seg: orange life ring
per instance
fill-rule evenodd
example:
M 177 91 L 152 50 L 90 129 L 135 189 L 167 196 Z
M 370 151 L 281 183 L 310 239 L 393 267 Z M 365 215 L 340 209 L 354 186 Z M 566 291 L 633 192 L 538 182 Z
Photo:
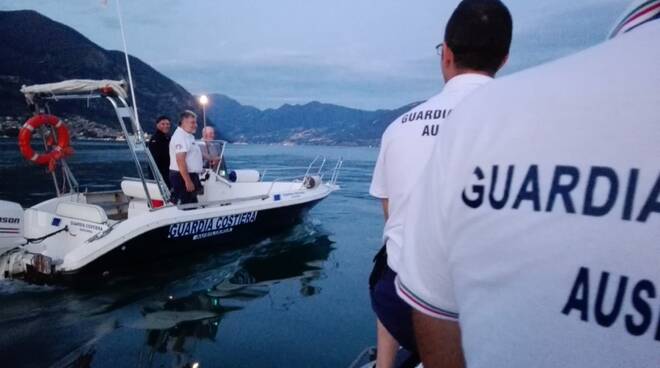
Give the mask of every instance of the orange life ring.
M 32 117 L 23 125 L 19 132 L 18 141 L 21 154 L 27 160 L 35 163 L 39 165 L 48 165 L 50 170 L 54 170 L 57 160 L 72 154 L 73 150 L 70 146 L 70 138 L 68 130 L 63 121 L 53 115 L 40 114 Z M 32 136 L 32 132 L 44 125 L 49 125 L 54 127 L 57 135 L 57 143 L 51 151 L 46 153 L 38 153 L 33 150 L 30 143 Z M 54 143 L 52 139 L 48 139 L 48 144 L 51 145 Z

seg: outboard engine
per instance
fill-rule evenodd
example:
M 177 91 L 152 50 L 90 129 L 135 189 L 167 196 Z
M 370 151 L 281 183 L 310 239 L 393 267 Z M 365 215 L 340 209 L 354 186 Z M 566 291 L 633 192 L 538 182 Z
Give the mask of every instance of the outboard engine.
M 52 261 L 49 257 L 39 254 L 27 252 L 22 246 L 29 242 L 24 236 L 24 209 L 17 203 L 0 200 L 0 279 L 15 278 L 21 278 L 35 282 L 41 283 L 44 278 L 52 272 Z
M 0 255 L 7 251 L 25 243 L 24 232 L 23 225 L 24 227 L 23 208 L 17 203 L 0 200 Z

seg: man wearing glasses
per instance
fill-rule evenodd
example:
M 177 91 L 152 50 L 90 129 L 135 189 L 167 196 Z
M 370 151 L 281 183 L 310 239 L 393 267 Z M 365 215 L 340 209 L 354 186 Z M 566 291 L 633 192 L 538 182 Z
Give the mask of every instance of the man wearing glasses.
M 516 368 L 582 367 L 587 368 L 660 367 L 660 140 L 660 0 L 636 0 L 611 32 L 609 41 L 567 57 L 510 76 L 487 86 L 460 104 L 445 125 L 416 191 L 409 197 L 397 285 L 400 296 L 415 308 L 414 319 L 417 342 L 425 367 Z
M 444 42 L 435 48 L 441 59 L 441 68 L 445 83 L 443 91 L 400 117 L 390 124 L 383 135 L 369 194 L 381 200 L 386 222 L 383 237 L 385 245 L 375 258 L 375 265 L 369 280 L 372 306 L 377 316 L 378 349 L 376 367 L 392 367 L 399 346 L 414 353 L 416 349 L 412 325 L 411 308 L 397 295 L 394 283 L 400 264 L 400 254 L 404 246 L 415 246 L 415 244 L 402 244 L 403 222 L 406 211 L 404 200 L 415 189 L 415 185 L 429 159 L 441 126 L 451 113 L 452 109 L 465 97 L 491 80 L 507 60 L 512 34 L 512 19 L 507 7 L 498 0 L 464 0 L 455 9 L 446 26 Z

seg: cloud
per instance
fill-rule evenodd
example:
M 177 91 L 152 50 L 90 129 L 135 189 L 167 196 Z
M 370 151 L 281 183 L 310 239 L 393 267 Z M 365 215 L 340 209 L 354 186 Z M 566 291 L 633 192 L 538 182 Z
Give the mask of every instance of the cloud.
M 279 0 L 275 2 L 223 2 L 212 0 L 185 2 L 173 0 L 144 0 L 139 2 L 124 0 L 122 6 L 130 52 L 164 73 L 194 93 L 223 93 L 259 107 L 276 107 L 284 103 L 302 103 L 315 100 L 371 109 L 396 107 L 427 98 L 441 90 L 442 84 L 438 62 L 433 47 L 441 37 L 443 25 L 456 2 L 439 2 L 435 0 L 390 0 L 311 2 L 296 0 Z M 514 17 L 514 40 L 509 62 L 501 74 L 509 73 L 569 54 L 600 42 L 629 0 L 560 0 L 549 2 L 533 2 L 526 0 L 507 0 Z M 8 9 L 31 8 L 71 26 L 104 48 L 119 49 L 121 45 L 113 1 L 104 9 L 96 0 L 47 1 L 29 0 L 4 0 L 2 7 Z
M 192 92 L 221 92 L 241 101 L 261 108 L 278 106 L 284 103 L 303 103 L 315 100 L 354 107 L 370 109 L 397 107 L 409 103 L 411 99 L 419 100 L 427 98 L 441 89 L 442 84 L 437 61 L 432 58 L 425 60 L 411 60 L 407 62 L 375 63 L 365 64 L 342 58 L 318 60 L 315 56 L 296 53 L 272 53 L 270 58 L 262 55 L 243 56 L 238 59 L 210 60 L 191 65 L 185 62 L 170 60 L 159 64 L 157 68 L 189 88 Z
M 626 1 L 610 0 L 599 0 L 584 3 L 568 9 L 554 9 L 545 13 L 543 17 L 538 19 L 532 26 L 525 24 L 514 34 L 509 64 L 502 73 L 509 73 L 534 66 L 548 61 L 560 58 L 604 41 L 611 26 L 626 5 Z
M 172 59 L 156 63 L 157 67 L 194 92 L 222 92 L 244 102 L 260 107 L 276 107 L 283 103 L 300 103 L 316 100 L 369 109 L 398 107 L 413 101 L 426 99 L 441 89 L 442 85 L 437 56 L 433 53 L 405 52 L 392 48 L 389 53 L 375 53 L 365 57 L 365 52 L 347 52 L 343 49 L 329 50 L 314 53 L 292 48 L 290 44 L 288 48 L 263 47 L 236 54 L 222 53 L 220 57 L 190 63 L 186 60 Z M 501 74 L 507 74 L 567 55 L 602 41 L 609 27 L 625 5 L 625 1 L 615 0 L 594 0 L 563 8 L 557 8 L 556 4 L 531 4 L 523 11 L 530 12 L 521 21 L 515 20 L 515 31 L 510 61 Z M 355 50 L 349 45 L 347 50 Z

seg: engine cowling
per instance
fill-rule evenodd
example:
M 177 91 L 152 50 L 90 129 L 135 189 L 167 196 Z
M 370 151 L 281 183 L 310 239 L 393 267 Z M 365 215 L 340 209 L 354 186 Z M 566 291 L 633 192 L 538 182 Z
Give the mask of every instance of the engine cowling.
M 24 237 L 24 210 L 18 203 L 0 200 L 0 254 L 2 254 L 9 250 L 25 243 L 26 241 Z

